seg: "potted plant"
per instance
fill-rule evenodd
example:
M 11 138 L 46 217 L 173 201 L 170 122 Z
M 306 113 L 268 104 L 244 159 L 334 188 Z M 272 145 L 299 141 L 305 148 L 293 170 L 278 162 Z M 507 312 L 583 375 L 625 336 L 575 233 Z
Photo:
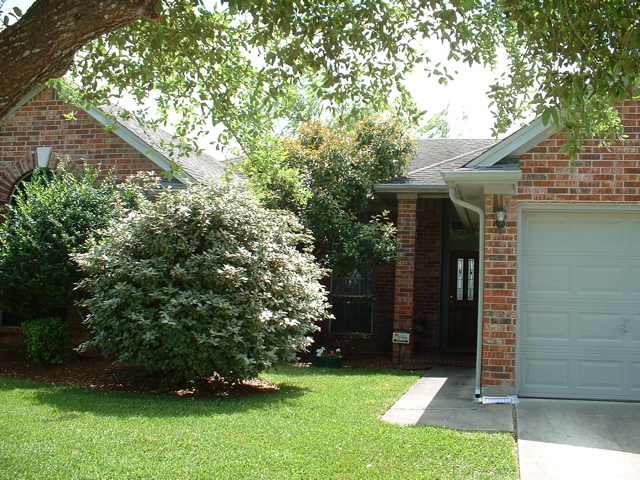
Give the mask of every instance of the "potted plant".
M 323 347 L 316 350 L 316 358 L 315 365 L 319 367 L 332 368 L 342 368 L 342 355 L 340 347 L 334 350 L 328 350 Z

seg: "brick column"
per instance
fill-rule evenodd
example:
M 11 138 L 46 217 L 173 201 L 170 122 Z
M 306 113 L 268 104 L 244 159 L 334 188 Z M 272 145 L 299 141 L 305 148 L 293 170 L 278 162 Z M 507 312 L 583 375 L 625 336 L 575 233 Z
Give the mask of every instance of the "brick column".
M 516 322 L 517 226 L 518 213 L 515 199 L 509 195 L 496 195 L 486 194 L 485 199 L 485 275 L 482 368 L 482 386 L 487 395 L 506 395 L 514 393 L 515 379 L 516 340 L 515 335 Z M 507 209 L 507 224 L 500 232 L 496 226 L 494 210 L 498 205 Z
M 413 328 L 414 300 L 415 266 L 416 233 L 417 221 L 417 195 L 398 195 L 397 235 L 398 247 L 398 256 L 396 265 L 395 278 L 394 325 L 394 331 L 402 330 L 412 332 Z M 393 360 L 396 365 L 408 363 L 412 357 L 412 344 L 393 344 Z

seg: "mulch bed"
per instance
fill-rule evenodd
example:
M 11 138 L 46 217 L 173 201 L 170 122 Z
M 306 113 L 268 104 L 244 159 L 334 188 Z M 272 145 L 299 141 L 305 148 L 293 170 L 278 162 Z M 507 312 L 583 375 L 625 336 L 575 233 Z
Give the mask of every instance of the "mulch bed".
M 99 389 L 124 392 L 199 397 L 248 396 L 278 392 L 279 386 L 261 379 L 238 383 L 228 383 L 215 379 L 199 379 L 197 383 L 187 387 L 183 386 L 178 387 L 159 375 L 148 375 L 142 367 L 134 365 L 114 365 L 113 361 L 100 356 L 76 355 L 63 365 L 53 366 L 42 365 L 28 358 L 23 351 L 7 350 L 0 350 L 0 376 L 58 385 L 81 386 Z M 361 356 L 345 362 L 345 367 L 394 368 L 391 359 L 374 356 Z

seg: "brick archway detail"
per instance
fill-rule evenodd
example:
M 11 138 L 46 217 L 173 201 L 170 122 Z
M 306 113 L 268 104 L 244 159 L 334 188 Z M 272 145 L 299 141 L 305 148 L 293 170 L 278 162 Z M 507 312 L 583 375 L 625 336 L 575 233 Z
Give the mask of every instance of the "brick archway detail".
M 37 167 L 37 156 L 35 151 L 26 155 L 21 159 L 17 161 L 7 162 L 0 162 L 0 170 L 2 174 L 0 178 L 0 202 L 2 205 L 6 205 L 15 187 L 19 182 L 23 178 Z

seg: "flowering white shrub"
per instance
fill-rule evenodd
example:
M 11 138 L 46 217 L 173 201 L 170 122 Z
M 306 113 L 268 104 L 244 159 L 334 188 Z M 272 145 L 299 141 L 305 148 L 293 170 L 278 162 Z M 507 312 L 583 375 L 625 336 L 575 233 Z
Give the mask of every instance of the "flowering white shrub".
M 191 187 L 185 191 L 161 194 L 156 201 L 109 228 L 103 241 L 87 253 L 75 257 L 88 277 L 81 285 L 89 295 L 84 304 L 91 312 L 85 323 L 95 336 L 94 343 L 108 355 L 120 361 L 141 364 L 149 370 L 176 374 L 186 378 L 216 374 L 228 380 L 240 380 L 254 377 L 276 362 L 292 360 L 312 342 L 308 335 L 317 329 L 316 323 L 327 316 L 326 289 L 318 282 L 323 273 L 310 253 L 300 248 L 310 243 L 293 215 L 265 210 L 245 191 L 229 185 Z

